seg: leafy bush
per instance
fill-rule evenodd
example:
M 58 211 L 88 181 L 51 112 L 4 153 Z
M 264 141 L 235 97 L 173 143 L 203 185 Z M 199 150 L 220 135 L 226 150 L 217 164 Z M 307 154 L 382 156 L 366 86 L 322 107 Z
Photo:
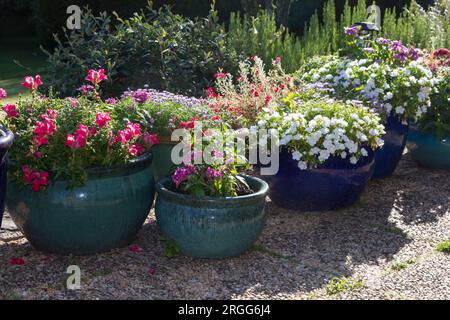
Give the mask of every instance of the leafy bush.
M 86 7 L 80 31 L 65 32 L 65 41 L 56 36 L 57 47 L 52 52 L 48 52 L 49 72 L 47 81 L 60 95 L 71 95 L 75 93 L 73 89 L 87 69 L 104 67 L 109 80 L 102 84 L 103 92 L 107 95 L 117 95 L 128 87 L 141 87 L 147 84 L 156 89 L 169 90 L 173 92 L 200 96 L 208 85 L 214 71 L 221 66 L 233 71 L 234 53 L 226 47 L 224 29 L 218 22 L 217 12 L 212 9 L 208 17 L 192 20 L 173 13 L 167 6 L 155 11 L 150 7 L 126 20 L 117 17 L 118 24 L 112 23 L 112 18 L 105 13 L 96 16 Z

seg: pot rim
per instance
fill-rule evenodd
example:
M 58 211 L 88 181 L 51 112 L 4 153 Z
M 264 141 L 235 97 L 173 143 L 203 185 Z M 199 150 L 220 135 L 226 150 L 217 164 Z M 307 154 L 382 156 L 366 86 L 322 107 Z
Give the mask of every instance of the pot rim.
M 434 131 L 433 132 L 423 131 L 421 130 L 417 124 L 410 126 L 410 128 L 411 132 L 415 132 L 419 134 L 424 135 L 432 136 L 436 138 L 441 141 L 443 141 L 450 140 L 450 135 L 447 135 L 441 136 Z
M 141 168 L 149 164 L 151 164 L 152 160 L 152 153 L 149 151 L 137 158 L 131 160 L 126 163 L 122 164 L 117 164 L 110 167 L 94 167 L 86 168 L 85 170 L 88 176 L 88 178 L 93 177 L 104 176 L 104 175 L 117 173 L 124 170 L 131 171 Z M 15 162 L 8 158 L 8 166 L 10 166 L 14 169 L 16 167 Z M 54 180 L 54 182 L 66 182 L 68 179 L 59 178 Z
M 252 194 L 233 197 L 223 197 L 201 196 L 196 196 L 178 193 L 170 190 L 165 186 L 171 181 L 169 177 L 161 178 L 156 184 L 156 189 L 158 193 L 158 197 L 162 197 L 174 202 L 191 206 L 197 206 L 206 207 L 205 203 L 215 206 L 227 207 L 234 205 L 240 205 L 250 203 L 254 203 L 265 199 L 269 191 L 269 185 L 263 180 L 256 177 L 245 175 L 240 175 L 253 186 L 258 188 L 258 190 Z
M 14 135 L 11 131 L 6 129 L 4 126 L 0 125 L 0 147 L 3 148 L 9 148 L 12 146 L 14 139 Z

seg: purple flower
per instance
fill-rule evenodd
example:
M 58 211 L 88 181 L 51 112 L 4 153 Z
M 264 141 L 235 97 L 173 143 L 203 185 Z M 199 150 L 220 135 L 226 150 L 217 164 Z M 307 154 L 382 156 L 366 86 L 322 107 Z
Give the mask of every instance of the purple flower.
M 155 103 L 159 105 L 163 104 L 165 102 L 169 101 L 181 104 L 186 106 L 191 107 L 203 104 L 207 104 L 207 100 L 197 98 L 174 94 L 169 92 L 163 91 L 156 91 L 158 90 L 143 88 L 145 89 L 139 89 L 134 91 L 130 90 L 124 92 L 121 97 L 122 100 L 132 96 L 133 101 L 140 102 L 148 102 Z
M 345 35 L 352 36 L 357 36 L 360 28 L 360 26 L 351 26 L 353 27 L 348 27 L 344 28 L 345 30 Z
M 109 98 L 105 100 L 105 103 L 112 105 L 114 105 L 118 103 L 118 101 L 114 98 Z
M 0 99 L 4 99 L 7 98 L 7 94 L 6 90 L 5 90 L 2 88 L 0 88 Z
M 181 183 L 190 175 L 197 171 L 196 170 L 195 166 L 191 165 L 185 165 L 187 166 L 177 168 L 172 176 L 172 181 L 175 185 L 177 189 Z
M 363 50 L 368 53 L 373 53 L 374 51 L 374 49 L 370 47 L 366 48 L 363 49 Z
M 218 178 L 222 177 L 222 172 L 221 172 L 210 167 L 208 167 L 206 171 L 206 175 L 208 179 L 211 179 Z
M 417 60 L 419 57 L 419 50 L 418 50 L 414 48 L 410 48 L 409 51 L 409 55 L 412 60 Z
M 88 93 L 93 91 L 94 89 L 95 88 L 91 85 L 82 85 L 82 86 L 78 88 L 78 90 L 80 93 L 84 95 Z
M 376 42 L 380 44 L 389 45 L 393 42 L 389 39 L 381 37 L 380 37 L 376 39 Z

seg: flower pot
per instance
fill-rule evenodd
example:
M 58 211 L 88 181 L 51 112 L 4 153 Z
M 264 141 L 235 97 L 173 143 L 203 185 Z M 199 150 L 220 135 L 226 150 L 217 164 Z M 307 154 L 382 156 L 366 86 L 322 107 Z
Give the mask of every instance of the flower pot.
M 172 150 L 176 144 L 168 142 L 164 142 L 153 146 L 152 149 L 153 160 L 152 163 L 152 169 L 154 176 L 155 182 L 164 177 L 168 177 L 171 173 L 173 169 L 174 165 L 171 159 L 171 154 Z
M 335 210 L 352 205 L 359 197 L 373 174 L 374 164 L 374 152 L 368 149 L 369 155 L 360 159 L 357 164 L 351 164 L 349 160 L 338 157 L 332 157 L 314 169 L 299 170 L 298 165 L 298 161 L 293 160 L 291 154 L 286 149 L 282 149 L 280 153 L 278 173 L 272 176 L 259 176 L 263 179 L 268 182 L 270 189 L 270 198 L 279 207 L 300 211 L 316 211 Z
M 0 125 L 0 229 L 1 227 L 5 204 L 5 200 L 7 184 L 7 165 L 6 156 L 9 149 L 13 145 L 14 136 L 12 132 L 5 130 L 6 129 Z
M 379 179 L 391 176 L 394 172 L 404 152 L 409 125 L 407 124 L 403 124 L 395 115 L 391 114 L 387 119 L 385 126 L 386 135 L 383 138 L 384 142 L 384 146 L 375 152 L 375 168 L 373 178 Z
M 92 169 L 88 171 L 88 181 L 83 187 L 68 189 L 65 181 L 56 181 L 49 186 L 47 190 L 39 192 L 33 192 L 29 186 L 20 187 L 15 183 L 10 183 L 6 199 L 7 207 L 12 218 L 32 245 L 38 250 L 49 253 L 83 255 L 103 252 L 128 245 L 134 238 L 144 222 L 150 210 L 154 197 L 154 182 L 151 167 L 151 154 L 146 154 L 140 158 L 132 161 L 125 165 L 107 169 Z
M 264 225 L 266 216 L 266 196 L 268 192 L 268 186 L 264 181 L 253 177 L 245 177 L 250 186 L 255 190 L 254 194 L 236 197 L 199 197 L 177 193 L 170 190 L 171 181 L 167 178 L 161 180 L 156 186 L 158 194 L 155 207 L 157 221 L 163 233 L 175 241 L 183 254 L 194 257 L 203 258 L 226 258 L 236 256 L 249 249 L 260 234 Z
M 423 167 L 438 169 L 450 169 L 450 137 L 439 138 L 436 134 L 422 132 L 416 128 L 412 127 L 408 135 L 407 146 L 413 160 Z

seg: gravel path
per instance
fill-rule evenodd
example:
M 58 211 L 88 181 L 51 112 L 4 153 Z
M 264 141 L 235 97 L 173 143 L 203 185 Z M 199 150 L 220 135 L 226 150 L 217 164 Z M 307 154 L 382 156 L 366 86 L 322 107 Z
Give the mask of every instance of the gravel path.
M 48 255 L 35 251 L 14 227 L 8 216 L 4 222 L 4 229 L 0 234 L 0 299 L 240 299 L 450 299 L 450 254 L 435 252 L 437 243 L 450 238 L 450 172 L 418 168 L 406 154 L 394 176 L 384 180 L 371 182 L 360 201 L 350 208 L 334 212 L 300 214 L 295 212 L 281 209 L 269 203 L 269 218 L 263 234 L 253 249 L 238 258 L 214 261 L 193 259 L 181 256 L 169 258 L 164 255 L 166 244 L 159 233 L 153 211 L 135 242 L 144 250 L 136 253 L 126 248 L 87 257 L 67 257 Z M 79 265 L 82 271 L 81 290 L 65 290 L 66 268 L 73 263 Z M 10 265 L 11 257 L 24 258 L 25 265 Z M 337 276 L 340 286 L 329 284 Z

